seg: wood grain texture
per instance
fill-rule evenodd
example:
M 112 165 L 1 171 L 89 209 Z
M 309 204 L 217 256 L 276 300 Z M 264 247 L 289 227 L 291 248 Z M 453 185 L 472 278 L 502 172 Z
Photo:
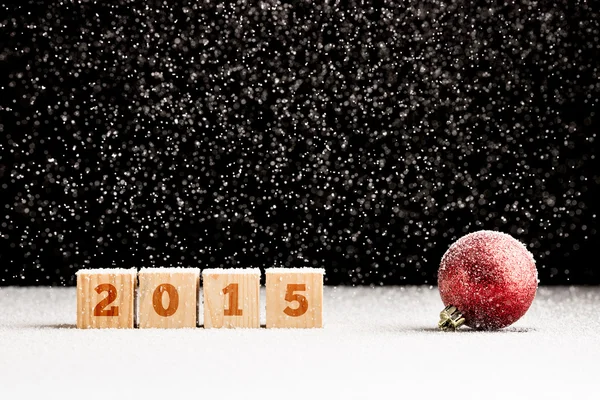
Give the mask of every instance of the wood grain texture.
M 128 270 L 116 269 L 112 271 L 104 269 L 105 270 L 81 270 L 77 272 L 77 328 L 81 329 L 100 328 L 134 328 L 135 322 L 135 297 L 136 273 L 135 269 Z
M 215 270 L 203 270 L 204 314 L 204 328 L 260 328 L 259 311 L 260 269 L 245 269 Z
M 161 268 L 144 268 L 138 273 L 139 285 L 139 305 L 138 324 L 139 328 L 197 328 L 200 269 L 196 268 L 177 269 Z
M 266 328 L 322 328 L 323 324 L 323 271 L 318 269 L 311 269 L 307 270 L 290 268 L 275 268 L 266 270 Z

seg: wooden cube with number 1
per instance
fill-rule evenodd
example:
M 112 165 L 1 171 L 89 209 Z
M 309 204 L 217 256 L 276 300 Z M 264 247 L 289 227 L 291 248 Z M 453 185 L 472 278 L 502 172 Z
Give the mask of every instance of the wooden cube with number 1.
M 324 269 L 312 268 L 271 268 L 266 270 L 266 328 L 321 328 L 323 324 L 323 285 Z
M 260 270 L 256 268 L 240 269 L 224 269 L 217 268 L 203 270 L 202 274 L 203 280 L 204 304 L 204 328 L 260 328 L 259 315 Z
M 196 268 L 142 268 L 139 273 L 139 311 L 138 322 L 140 328 L 195 328 L 197 324 L 200 269 Z
M 134 317 L 135 313 L 134 304 L 137 272 L 135 268 L 129 269 L 82 269 L 77 272 L 77 328 L 81 329 L 98 328 L 134 328 Z

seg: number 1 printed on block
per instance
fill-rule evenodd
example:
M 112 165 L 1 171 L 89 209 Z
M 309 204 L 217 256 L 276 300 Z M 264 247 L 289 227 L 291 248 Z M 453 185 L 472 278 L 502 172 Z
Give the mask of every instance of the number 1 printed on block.
M 243 316 L 243 311 L 238 307 L 239 299 L 239 283 L 233 283 L 226 286 L 223 290 L 223 295 L 229 295 L 228 307 L 224 312 L 224 316 Z
M 259 302 L 260 272 L 259 268 L 245 269 L 203 269 L 204 315 L 204 328 L 259 328 Z

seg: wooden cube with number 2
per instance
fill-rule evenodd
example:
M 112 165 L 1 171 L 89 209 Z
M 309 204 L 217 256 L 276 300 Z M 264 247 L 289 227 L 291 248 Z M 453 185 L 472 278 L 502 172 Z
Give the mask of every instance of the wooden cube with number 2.
M 324 270 L 316 268 L 271 268 L 266 270 L 266 328 L 321 328 L 323 324 L 323 280 Z
M 139 328 L 195 328 L 197 324 L 197 317 L 200 270 L 196 268 L 142 268 L 139 273 Z
M 240 269 L 221 269 L 217 268 L 203 270 L 204 314 L 204 328 L 260 328 L 259 311 L 260 270 L 256 268 Z
M 77 328 L 81 329 L 96 328 L 134 328 L 134 307 L 136 276 L 136 268 L 130 269 L 82 269 L 77 272 Z

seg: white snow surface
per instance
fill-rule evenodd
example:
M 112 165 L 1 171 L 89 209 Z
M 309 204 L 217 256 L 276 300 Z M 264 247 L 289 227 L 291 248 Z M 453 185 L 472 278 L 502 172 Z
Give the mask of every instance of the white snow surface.
M 597 395 L 598 363 L 600 356 L 600 287 L 572 287 L 542 288 L 527 315 L 511 327 L 497 332 L 477 332 L 467 329 L 457 332 L 439 332 L 436 328 L 437 318 L 443 306 L 436 287 L 326 287 L 324 301 L 324 328 L 309 330 L 256 329 L 231 330 L 207 329 L 157 330 L 76 330 L 76 293 L 74 288 L 9 288 L 0 288 L 0 399 L 119 399 L 128 396 L 138 399 L 213 399 L 217 398 L 264 399 L 451 399 L 456 398 L 491 399 L 592 399 Z M 261 302 L 261 322 L 265 322 L 263 290 Z

